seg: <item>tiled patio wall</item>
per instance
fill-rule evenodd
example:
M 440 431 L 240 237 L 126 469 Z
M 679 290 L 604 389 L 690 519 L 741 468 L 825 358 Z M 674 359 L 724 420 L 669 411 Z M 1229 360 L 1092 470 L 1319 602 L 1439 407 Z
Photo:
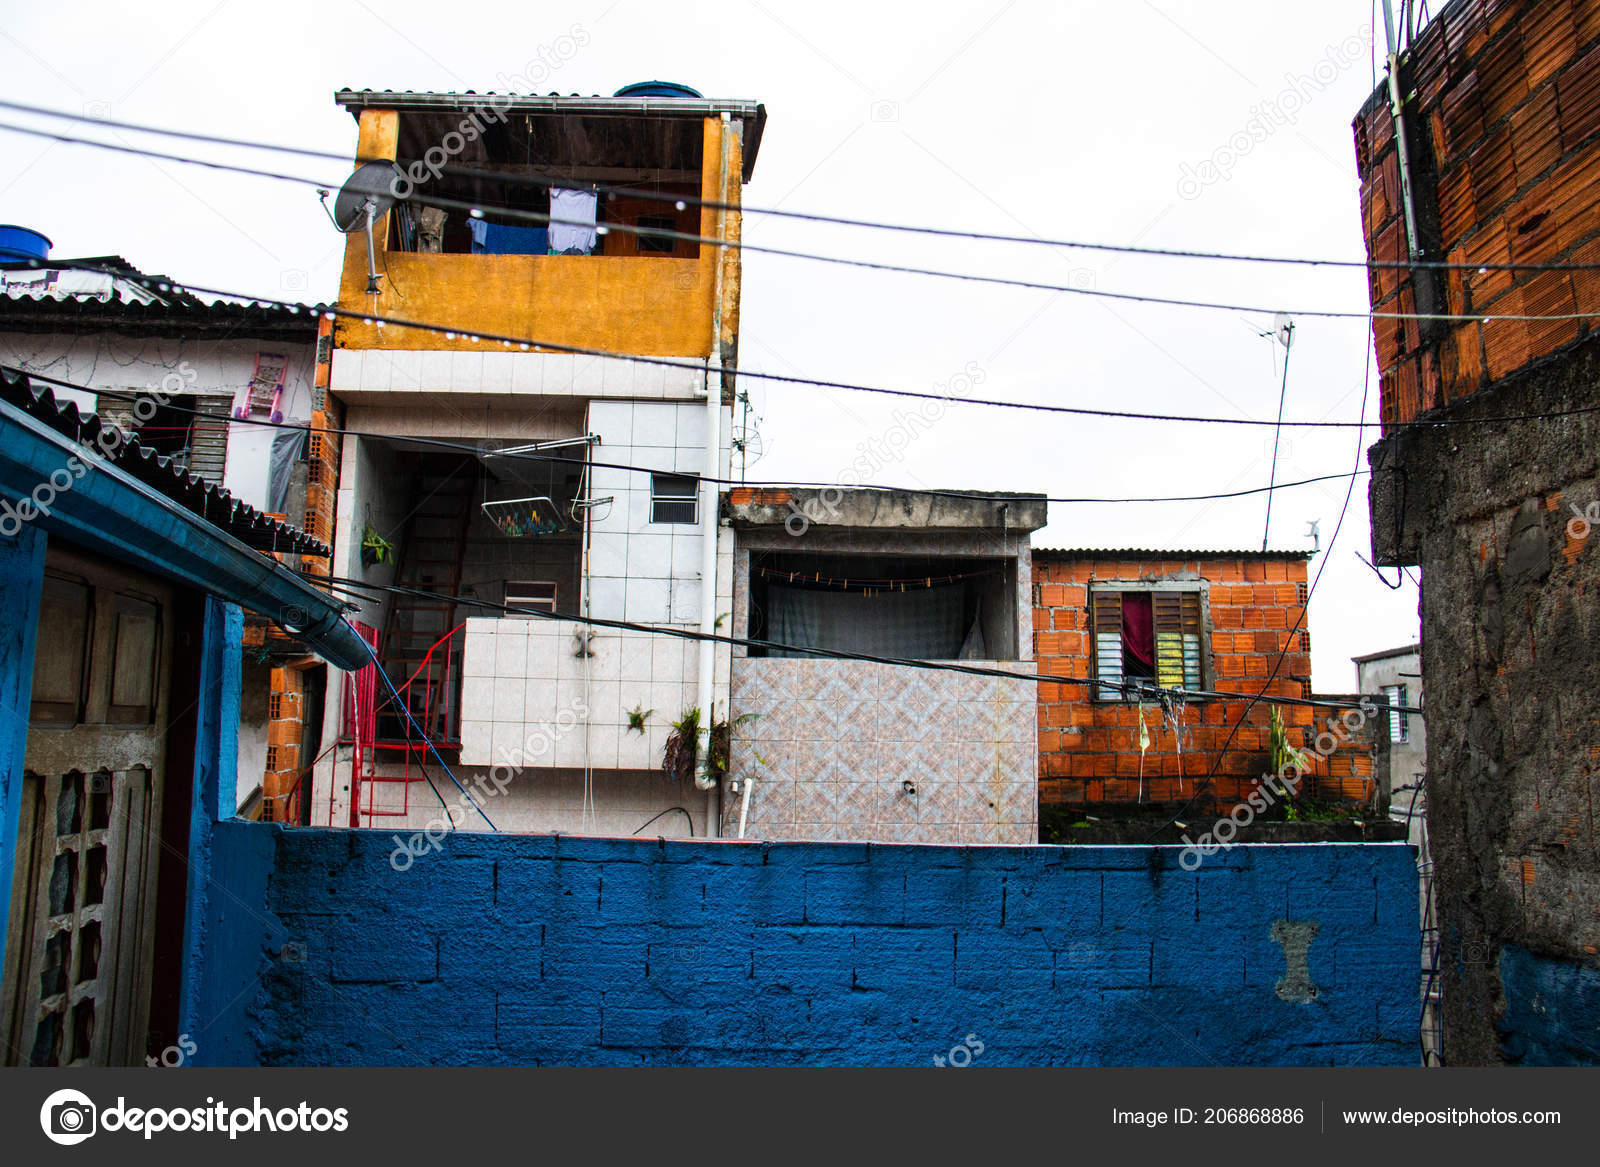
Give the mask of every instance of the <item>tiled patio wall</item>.
M 861 841 L 1029 843 L 1037 839 L 1036 708 L 1034 682 L 847 661 L 746 658 L 736 662 L 731 703 L 735 721 L 730 766 L 732 778 L 752 782 L 745 838 Z M 724 835 L 736 834 L 742 800 L 731 795 L 724 799 Z M 1035 667 L 1029 662 L 961 662 L 1026 674 Z

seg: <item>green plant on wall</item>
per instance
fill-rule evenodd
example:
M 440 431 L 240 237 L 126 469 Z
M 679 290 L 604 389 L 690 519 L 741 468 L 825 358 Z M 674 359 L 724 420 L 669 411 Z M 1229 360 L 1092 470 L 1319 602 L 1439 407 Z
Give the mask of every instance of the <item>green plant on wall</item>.
M 369 567 L 379 563 L 387 563 L 392 561 L 394 556 L 394 545 L 383 537 L 369 521 L 364 528 L 361 545 L 361 557 L 363 565 Z
M 1269 724 L 1269 752 L 1271 771 L 1276 776 L 1292 766 L 1300 775 L 1310 771 L 1312 762 L 1306 753 L 1290 744 L 1287 729 L 1278 707 L 1271 709 Z M 1296 805 L 1299 793 L 1299 783 L 1290 788 L 1290 798 L 1285 807 L 1286 816 L 1291 822 L 1300 818 Z
M 672 731 L 667 738 L 663 758 L 663 775 L 671 781 L 693 780 L 697 749 L 697 738 L 700 720 L 699 707 L 693 707 L 683 713 L 678 720 L 672 723 Z
M 627 711 L 628 724 L 627 731 L 637 731 L 642 735 L 645 731 L 645 722 L 656 710 L 643 710 L 640 705 L 636 705 L 633 710 Z

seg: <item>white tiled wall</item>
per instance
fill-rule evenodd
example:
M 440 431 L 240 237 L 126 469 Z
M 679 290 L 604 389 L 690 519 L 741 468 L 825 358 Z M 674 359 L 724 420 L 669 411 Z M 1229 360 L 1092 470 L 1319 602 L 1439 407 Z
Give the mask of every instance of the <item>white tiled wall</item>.
M 705 371 L 696 368 L 642 363 L 623 359 L 558 353 L 379 349 L 336 349 L 331 357 L 330 388 L 337 395 L 353 401 L 368 393 L 485 394 L 514 396 L 621 397 L 677 399 L 694 398 L 704 385 Z
M 704 458 L 705 409 L 703 402 L 591 401 L 587 427 L 602 438 L 593 455 L 595 461 L 639 469 L 595 468 L 590 495 L 614 499 L 609 508 L 597 508 L 592 528 L 590 558 L 590 611 L 596 617 L 642 622 L 696 624 L 700 617 L 701 536 L 699 524 L 656 524 L 650 521 L 651 471 L 691 475 L 700 473 Z M 728 477 L 731 410 L 723 410 L 720 477 Z
M 589 627 L 575 620 L 471 618 L 466 621 L 461 730 L 463 765 L 513 764 L 525 768 L 659 769 L 670 725 L 698 703 L 699 643 L 655 632 Z M 719 541 L 717 600 L 719 612 L 732 608 L 732 532 L 723 527 Z M 713 706 L 718 720 L 727 717 L 730 647 L 718 644 L 714 656 Z M 627 713 L 635 709 L 650 711 L 644 734 L 629 729 Z M 694 629 L 692 621 L 671 621 L 673 626 Z M 589 655 L 581 654 L 585 638 Z

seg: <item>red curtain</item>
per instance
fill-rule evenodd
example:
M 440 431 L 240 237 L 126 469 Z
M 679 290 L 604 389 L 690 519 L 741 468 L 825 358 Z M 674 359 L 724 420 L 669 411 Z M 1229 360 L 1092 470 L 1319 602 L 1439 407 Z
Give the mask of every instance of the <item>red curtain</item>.
M 1151 668 L 1155 667 L 1155 650 L 1152 605 L 1151 596 L 1147 593 L 1124 592 L 1122 599 L 1122 634 L 1124 647 L 1135 658 Z

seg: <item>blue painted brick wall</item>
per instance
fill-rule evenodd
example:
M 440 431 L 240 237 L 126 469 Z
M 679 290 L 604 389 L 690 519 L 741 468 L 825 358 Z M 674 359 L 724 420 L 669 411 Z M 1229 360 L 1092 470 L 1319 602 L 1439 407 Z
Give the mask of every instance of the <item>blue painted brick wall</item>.
M 189 971 L 215 1009 L 194 1021 L 200 1061 L 311 1064 L 739 1064 L 927 1066 L 972 1034 L 984 1045 L 973 1065 L 1182 1064 L 1414 1064 L 1417 1058 L 1418 943 L 1413 855 L 1405 845 L 1240 846 L 1191 873 L 1178 867 L 1178 848 L 885 846 L 841 844 L 734 844 L 456 834 L 401 873 L 389 866 L 393 839 L 377 832 L 296 830 L 234 821 L 217 825 L 218 878 L 265 905 L 209 922 L 228 967 Z M 1303 1005 L 1277 997 L 1286 957 L 1270 933 L 1280 919 L 1319 921 L 1308 964 L 1319 995 Z
M 1505 1058 L 1516 1065 L 1600 1065 L 1600 966 L 1546 956 L 1508 943 L 1500 953 L 1499 968 L 1506 1008 L 1498 1023 Z

